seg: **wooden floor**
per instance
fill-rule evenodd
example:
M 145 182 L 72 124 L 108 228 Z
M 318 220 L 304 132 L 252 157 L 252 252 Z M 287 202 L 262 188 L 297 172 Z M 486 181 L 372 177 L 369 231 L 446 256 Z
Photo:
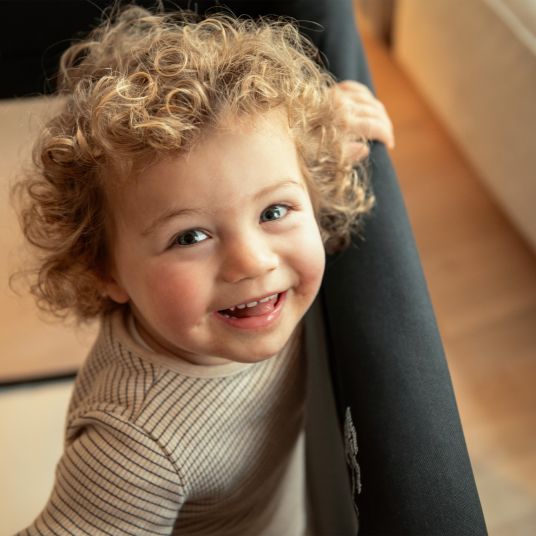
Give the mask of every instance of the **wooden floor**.
M 455 146 L 410 82 L 385 49 L 362 30 L 369 62 L 379 97 L 385 104 L 393 120 L 397 145 L 392 157 L 403 191 L 447 354 L 465 434 L 490 536 L 535 536 L 536 530 L 536 256 L 513 228 L 483 187 L 459 148 Z

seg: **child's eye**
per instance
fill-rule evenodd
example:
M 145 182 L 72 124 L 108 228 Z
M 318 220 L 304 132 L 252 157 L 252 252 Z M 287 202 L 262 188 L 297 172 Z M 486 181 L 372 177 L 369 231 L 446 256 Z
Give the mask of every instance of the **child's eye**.
M 276 204 L 270 206 L 261 213 L 261 221 L 265 222 L 277 220 L 283 218 L 288 212 L 290 208 L 289 206 L 282 204 Z
M 203 241 L 209 238 L 207 234 L 203 231 L 198 229 L 192 229 L 176 236 L 172 241 L 171 246 L 176 246 L 174 245 L 183 246 L 189 246 L 194 245 Z

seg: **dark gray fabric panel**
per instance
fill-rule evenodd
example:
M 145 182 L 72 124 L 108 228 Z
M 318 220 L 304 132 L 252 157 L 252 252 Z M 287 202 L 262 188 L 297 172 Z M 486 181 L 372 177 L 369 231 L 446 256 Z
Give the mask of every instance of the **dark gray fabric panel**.
M 358 525 L 352 501 L 348 476 L 346 472 L 345 455 L 338 420 L 329 369 L 325 336 L 325 323 L 320 302 L 318 298 L 305 316 L 305 352 L 307 359 L 306 457 L 307 487 L 310 511 L 308 517 L 314 529 L 313 536 L 356 534 Z
M 358 500 L 362 535 L 476 535 L 487 534 L 462 431 L 442 346 L 414 242 L 393 172 L 383 147 L 377 145 L 372 153 L 374 183 L 378 207 L 367 223 L 364 242 L 356 240 L 353 247 L 329 262 L 322 290 L 325 317 L 327 321 L 328 345 L 338 397 L 340 423 L 347 407 L 351 407 L 359 445 L 358 460 L 361 468 L 362 490 Z

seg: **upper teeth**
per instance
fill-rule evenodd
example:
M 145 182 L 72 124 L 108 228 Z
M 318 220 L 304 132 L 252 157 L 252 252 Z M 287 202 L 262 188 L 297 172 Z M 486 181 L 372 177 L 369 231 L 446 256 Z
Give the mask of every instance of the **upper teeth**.
M 235 308 L 242 309 L 243 309 L 247 307 L 249 308 L 258 305 L 258 303 L 264 303 L 270 300 L 277 298 L 278 294 L 277 293 L 270 296 L 263 298 L 259 300 L 237 305 L 230 308 L 229 308 L 232 312 Z

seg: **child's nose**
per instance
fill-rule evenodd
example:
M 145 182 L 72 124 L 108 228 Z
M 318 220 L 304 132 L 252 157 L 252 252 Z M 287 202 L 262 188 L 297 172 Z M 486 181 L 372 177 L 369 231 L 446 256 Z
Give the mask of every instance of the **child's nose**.
M 221 273 L 222 277 L 225 281 L 234 283 L 244 279 L 252 279 L 257 278 L 277 268 L 279 264 L 279 257 L 267 241 L 250 236 L 231 240 L 231 243 L 226 245 L 223 262 L 221 266 Z

